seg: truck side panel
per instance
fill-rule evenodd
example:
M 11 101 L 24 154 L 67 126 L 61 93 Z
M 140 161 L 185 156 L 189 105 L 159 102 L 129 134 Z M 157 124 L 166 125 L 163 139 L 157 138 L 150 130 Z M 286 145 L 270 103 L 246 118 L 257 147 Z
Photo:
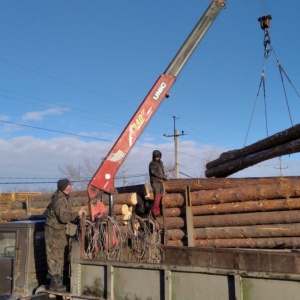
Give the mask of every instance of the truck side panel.
M 80 260 L 75 260 L 72 265 L 73 267 L 74 280 L 71 284 L 72 292 L 72 299 L 96 299 L 112 299 L 119 300 L 124 299 L 155 300 L 159 299 L 164 300 L 188 300 L 192 299 L 219 300 L 255 300 L 259 299 L 270 300 L 280 300 L 285 299 L 294 300 L 299 299 L 300 287 L 300 276 L 288 274 L 271 274 L 256 272 L 249 273 L 236 270 L 227 270 L 215 268 L 201 268 L 192 266 L 186 267 L 165 265 L 112 262 Z
M 13 259 L 8 257 L 4 257 L 0 252 L 0 264 L 1 268 L 0 277 L 0 295 L 5 294 L 10 294 L 12 289 L 12 282 L 11 278 L 13 277 Z

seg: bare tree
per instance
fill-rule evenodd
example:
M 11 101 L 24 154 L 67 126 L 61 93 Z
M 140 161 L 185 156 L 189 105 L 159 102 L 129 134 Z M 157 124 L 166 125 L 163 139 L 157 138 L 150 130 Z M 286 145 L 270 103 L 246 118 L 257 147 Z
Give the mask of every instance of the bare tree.
M 71 164 L 67 164 L 63 166 L 58 166 L 59 171 L 66 176 L 72 180 L 73 180 L 75 188 L 83 190 L 87 189 L 87 186 L 90 179 L 96 171 L 100 163 L 93 158 L 92 159 L 85 157 L 84 157 L 83 163 L 78 165 L 79 166 L 75 166 Z
M 167 162 L 165 166 L 164 165 L 165 172 L 168 178 L 175 178 L 175 168 L 174 163 L 170 162 Z
M 78 190 L 86 190 L 90 180 L 97 170 L 100 164 L 95 158 L 91 159 L 87 157 L 84 157 L 83 163 L 76 166 L 72 164 L 67 164 L 63 166 L 58 166 L 59 171 L 65 176 L 71 179 L 74 183 L 75 188 Z M 128 180 L 129 176 L 126 176 L 127 169 L 124 163 L 121 168 L 117 173 L 116 179 L 118 179 L 122 186 L 128 185 Z

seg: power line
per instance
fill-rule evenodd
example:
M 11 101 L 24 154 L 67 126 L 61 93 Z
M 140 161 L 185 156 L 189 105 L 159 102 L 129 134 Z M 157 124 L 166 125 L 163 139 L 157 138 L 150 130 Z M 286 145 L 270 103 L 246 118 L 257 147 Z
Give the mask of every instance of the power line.
M 42 101 L 42 102 L 57 106 L 66 108 L 85 113 L 98 116 L 107 118 L 111 119 L 115 119 L 120 120 L 120 118 L 117 118 L 113 116 L 109 116 L 109 118 L 106 113 L 106 115 L 97 113 L 94 111 L 90 111 L 84 110 L 80 108 L 80 109 L 76 107 L 71 106 L 49 101 L 43 99 L 30 96 L 25 94 L 19 93 L 12 91 L 6 89 L 0 88 L 2 91 L 13 94 L 19 96 L 29 98 L 35 100 Z M 49 106 L 47 106 L 28 101 L 18 99 L 10 97 L 4 95 L 0 95 L 2 97 L 21 102 L 31 104 L 36 106 L 49 108 Z
M 179 173 L 189 178 L 193 178 L 193 177 L 182 172 L 180 170 Z
M 114 143 L 115 141 L 110 140 L 106 139 L 93 137 L 89 136 L 71 133 L 50 129 L 34 126 L 24 124 L 13 122 L 2 120 L 0 118 L 0 122 L 14 125 L 24 127 L 51 132 L 53 132 L 68 135 L 73 136 L 90 139 L 102 141 L 107 142 Z M 136 144 L 136 147 L 144 148 L 149 149 L 156 149 L 156 147 L 146 146 Z M 167 151 L 174 151 L 172 150 L 164 150 Z M 186 153 L 184 153 L 187 155 L 190 155 Z
M 118 99 L 102 93 L 97 92 L 92 90 L 73 83 L 69 82 L 65 80 L 60 79 L 56 77 L 39 71 L 36 71 L 32 69 L 10 61 L 0 58 L 0 62 L 1 61 L 5 63 L 10 64 L 23 69 L 31 72 L 51 79 L 77 88 L 82 90 L 86 91 L 103 96 L 114 100 L 123 103 L 132 105 L 132 103 Z
M 1 122 L 14 125 L 31 128 L 35 129 L 42 130 L 46 131 L 59 133 L 73 136 L 85 138 L 97 140 L 108 142 L 113 142 L 113 141 L 105 139 L 93 137 L 82 135 L 77 134 L 69 133 L 62 131 L 55 130 L 51 129 L 42 128 L 40 127 L 23 124 L 12 122 L 7 121 L 3 120 L 0 119 L 0 123 Z
M 89 114 L 98 116 L 102 118 L 104 117 L 109 119 L 113 119 L 120 120 L 119 118 L 111 117 L 106 115 L 102 115 L 100 114 L 87 111 L 76 108 L 47 101 L 29 96 L 24 95 L 9 91 L 5 90 L 4 91 L 21 96 L 27 97 L 41 101 L 63 108 L 80 111 L 80 112 L 87 113 Z M 50 109 L 48 108 L 53 109 L 53 107 L 51 107 L 28 101 L 15 98 L 0 94 L 0 97 L 10 99 L 8 100 L 12 100 L 24 103 L 29 104 L 40 107 Z M 85 116 L 78 114 L 72 113 L 68 111 L 65 110 L 64 113 L 75 116 L 77 116 L 88 119 L 93 120 L 99 121 L 101 119 L 95 118 L 93 118 Z M 109 124 L 114 124 L 115 126 L 115 123 L 111 123 Z M 0 89 L 0 90 L 4 90 L 2 89 Z

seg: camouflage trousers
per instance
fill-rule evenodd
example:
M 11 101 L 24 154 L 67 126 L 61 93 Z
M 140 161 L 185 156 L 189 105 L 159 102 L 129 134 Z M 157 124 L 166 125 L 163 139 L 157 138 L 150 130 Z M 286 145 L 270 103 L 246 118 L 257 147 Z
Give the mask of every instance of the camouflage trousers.
M 46 225 L 45 228 L 45 240 L 46 246 L 47 262 L 48 272 L 51 276 L 59 274 L 62 275 L 68 264 L 68 254 L 69 256 L 68 239 L 65 230 L 57 230 L 51 227 Z

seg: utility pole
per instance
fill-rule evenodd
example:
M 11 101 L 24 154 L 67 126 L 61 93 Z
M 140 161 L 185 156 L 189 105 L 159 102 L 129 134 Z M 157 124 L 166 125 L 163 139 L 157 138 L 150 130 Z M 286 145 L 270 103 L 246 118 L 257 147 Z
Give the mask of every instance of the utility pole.
M 172 135 L 168 135 L 164 134 L 165 137 L 174 137 L 175 157 L 175 178 L 179 178 L 179 171 L 178 154 L 178 137 L 187 134 L 183 131 L 182 130 L 180 134 L 176 128 L 176 119 L 178 119 L 177 117 L 173 116 L 174 126 L 174 134 Z
M 287 169 L 288 167 L 283 168 L 282 165 L 281 155 L 279 158 L 279 168 L 273 167 L 280 170 L 280 177 L 284 176 L 283 175 L 282 169 L 283 171 L 283 169 Z

